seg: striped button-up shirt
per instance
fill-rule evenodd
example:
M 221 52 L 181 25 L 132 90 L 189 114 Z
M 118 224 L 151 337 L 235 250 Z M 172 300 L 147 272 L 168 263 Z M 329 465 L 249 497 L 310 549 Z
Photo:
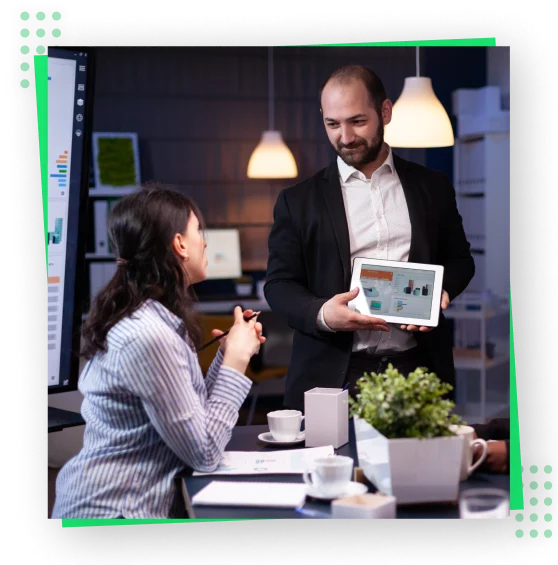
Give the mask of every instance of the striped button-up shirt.
M 219 351 L 204 380 L 197 356 L 185 332 L 182 320 L 156 301 L 147 300 L 133 315 L 122 320 L 107 333 L 107 351 L 97 353 L 87 364 L 80 378 L 79 389 L 84 396 L 81 412 L 86 422 L 83 449 L 63 467 L 57 479 L 53 518 L 85 518 L 122 516 L 128 518 L 167 517 L 176 497 L 173 479 L 176 473 L 187 467 L 206 472 L 214 470 L 218 464 L 238 417 L 238 411 L 251 388 L 251 381 L 239 372 L 222 364 L 223 356 Z
M 337 162 L 349 233 L 351 264 L 356 257 L 362 257 L 396 261 L 408 261 L 411 239 L 411 225 L 405 195 L 394 165 L 391 149 L 388 145 L 388 156 L 379 168 L 367 179 L 364 174 L 338 157 Z M 355 332 L 353 351 L 367 350 L 372 354 L 377 354 L 404 351 L 417 345 L 413 333 L 400 329 L 397 324 L 390 324 L 390 332 L 362 330 Z M 318 327 L 325 331 L 331 331 L 325 322 L 322 307 L 318 315 Z

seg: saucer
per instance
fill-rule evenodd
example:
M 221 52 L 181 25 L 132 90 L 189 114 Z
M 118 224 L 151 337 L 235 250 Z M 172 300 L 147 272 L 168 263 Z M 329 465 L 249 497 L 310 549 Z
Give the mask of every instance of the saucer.
M 314 487 L 307 486 L 307 496 L 317 499 L 324 500 L 332 500 L 343 497 L 350 496 L 360 495 L 368 492 L 367 486 L 361 483 L 353 481 L 349 483 L 348 487 L 345 492 L 339 495 L 333 496 L 327 496 L 322 493 Z
M 301 443 L 305 441 L 305 431 L 299 433 L 295 440 L 287 441 L 279 441 L 275 440 L 270 432 L 265 432 L 258 435 L 258 439 L 267 445 L 281 446 L 285 446 L 296 445 Z

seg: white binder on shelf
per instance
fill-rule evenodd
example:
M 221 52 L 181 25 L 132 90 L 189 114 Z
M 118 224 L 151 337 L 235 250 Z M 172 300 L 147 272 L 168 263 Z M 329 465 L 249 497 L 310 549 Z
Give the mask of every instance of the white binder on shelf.
M 109 254 L 108 223 L 108 202 L 105 200 L 95 200 L 93 204 L 95 245 L 95 254 Z
M 114 261 L 109 262 L 97 261 L 92 261 L 89 266 L 90 278 L 90 299 L 92 303 L 97 295 L 106 285 L 114 275 L 116 271 L 116 262 Z

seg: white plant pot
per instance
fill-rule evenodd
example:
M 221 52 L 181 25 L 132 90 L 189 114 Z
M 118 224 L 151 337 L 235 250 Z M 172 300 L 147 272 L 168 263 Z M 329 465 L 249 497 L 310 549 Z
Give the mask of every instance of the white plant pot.
M 359 465 L 368 479 L 383 493 L 396 497 L 398 504 L 457 501 L 459 492 L 460 472 L 463 455 L 463 437 L 454 436 L 426 439 L 387 439 L 373 427 L 362 419 L 354 417 Z

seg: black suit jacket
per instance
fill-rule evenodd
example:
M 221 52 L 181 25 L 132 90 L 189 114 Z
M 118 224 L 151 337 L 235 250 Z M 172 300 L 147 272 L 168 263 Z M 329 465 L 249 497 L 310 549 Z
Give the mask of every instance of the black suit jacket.
M 350 290 L 351 270 L 349 235 L 337 164 L 336 162 L 315 175 L 279 193 L 274 212 L 274 222 L 269 238 L 269 257 L 264 292 L 273 311 L 286 317 L 288 323 L 295 331 L 291 361 L 287 378 L 284 402 L 286 406 L 302 410 L 304 406 L 304 392 L 317 386 L 337 388 L 343 386 L 353 344 L 354 332 L 320 332 L 315 321 L 322 305 L 333 296 Z M 405 194 L 412 230 L 409 262 L 439 264 L 445 266 L 443 286 L 451 300 L 463 291 L 474 274 L 474 264 L 456 205 L 455 192 L 449 180 L 444 174 L 394 156 L 394 164 Z M 416 334 L 418 344 L 433 362 L 431 368 L 441 379 L 454 385 L 455 380 L 451 340 L 446 321 L 442 314 L 438 327 L 431 332 Z

